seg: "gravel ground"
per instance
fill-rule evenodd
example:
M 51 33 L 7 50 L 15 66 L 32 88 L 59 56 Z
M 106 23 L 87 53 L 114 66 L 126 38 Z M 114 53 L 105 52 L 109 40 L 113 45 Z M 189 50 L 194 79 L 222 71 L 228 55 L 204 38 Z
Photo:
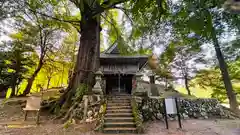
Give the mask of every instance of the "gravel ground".
M 240 120 L 184 120 L 183 123 L 183 129 L 181 130 L 176 127 L 178 127 L 177 122 L 170 122 L 170 126 L 169 130 L 165 129 L 165 126 L 163 122 L 158 121 L 150 122 L 146 123 L 144 127 L 146 128 L 145 131 L 146 131 L 144 135 L 240 135 Z M 61 125 L 57 124 L 44 124 L 37 127 L 25 127 L 5 128 L 1 128 L 0 131 L 0 135 L 103 135 L 103 134 L 90 131 L 85 131 L 91 129 L 88 125 L 83 126 L 79 125 L 65 129 Z M 129 134 L 124 134 L 127 135 L 131 135 Z

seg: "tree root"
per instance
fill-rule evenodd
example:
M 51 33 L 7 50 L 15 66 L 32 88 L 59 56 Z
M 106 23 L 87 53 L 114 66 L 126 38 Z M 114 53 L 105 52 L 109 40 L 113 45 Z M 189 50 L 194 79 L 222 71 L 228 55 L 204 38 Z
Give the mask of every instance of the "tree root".
M 48 108 L 52 108 L 52 107 L 58 100 L 59 99 L 54 99 L 56 100 L 53 100 L 48 103 L 44 104 L 41 108 L 42 109 Z M 50 109 L 50 111 L 51 111 L 51 110 Z
M 83 99 L 83 95 L 85 95 L 86 91 L 88 87 L 87 87 L 83 84 L 84 85 L 80 85 L 78 89 L 74 90 L 70 89 L 66 89 L 66 90 L 63 94 L 59 99 L 58 101 L 55 101 L 55 106 L 54 104 L 55 113 L 57 110 L 58 114 L 54 119 L 57 120 L 57 119 L 66 124 L 67 125 L 74 123 L 75 119 L 77 119 L 81 120 L 89 117 L 86 116 L 88 115 L 84 109 L 86 109 L 82 99 Z M 98 100 L 94 98 L 89 95 L 88 100 L 89 103 L 90 100 L 90 104 L 88 103 L 87 107 L 87 111 L 89 111 L 89 107 L 90 108 L 94 109 L 91 111 L 95 112 L 97 106 L 101 104 L 102 100 L 96 101 Z M 94 114 L 96 113 L 93 113 L 90 117 L 94 117 Z
M 72 119 L 73 115 L 72 115 L 74 111 L 73 111 L 77 106 L 79 103 L 80 102 L 75 102 L 74 105 L 71 106 L 71 107 L 67 112 L 63 118 L 64 122 L 65 121 L 69 119 Z
M 93 107 L 99 105 L 100 105 L 101 101 L 97 101 L 96 103 L 89 105 L 89 107 Z

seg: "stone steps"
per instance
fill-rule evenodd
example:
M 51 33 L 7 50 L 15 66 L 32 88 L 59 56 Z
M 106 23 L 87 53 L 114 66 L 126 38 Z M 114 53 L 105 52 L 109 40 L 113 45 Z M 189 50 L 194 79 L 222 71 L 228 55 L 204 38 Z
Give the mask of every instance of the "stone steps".
M 119 113 L 117 112 L 126 113 L 131 113 L 133 111 L 130 109 L 113 109 L 105 111 L 108 113 Z
M 114 134 L 123 133 L 136 133 L 136 124 L 135 124 L 132 112 L 131 101 L 131 96 L 127 94 L 118 94 L 108 97 L 107 108 L 104 120 L 104 127 L 103 132 L 106 133 Z
M 130 127 L 135 128 L 135 124 L 132 120 L 131 122 L 106 122 L 105 125 L 107 127 L 119 127 L 117 126 L 126 127 Z
M 133 117 L 105 117 L 104 121 L 105 120 L 107 122 L 133 122 L 134 121 Z
M 128 100 L 128 101 L 132 98 L 130 97 L 123 97 L 125 98 L 119 97 L 116 97 L 112 98 L 108 98 L 108 100 L 113 101 L 114 101 L 125 100 L 123 101 Z
M 110 127 L 112 128 L 104 128 L 104 131 L 103 132 L 108 134 L 112 134 L 127 133 L 136 133 L 136 128 L 130 128 L 126 127 L 118 128 L 114 128 Z
M 114 117 L 131 117 L 132 116 L 132 112 L 130 113 L 118 113 L 120 112 L 115 113 L 109 112 L 111 113 L 106 113 L 105 116 Z
M 107 110 L 109 110 L 114 109 L 112 110 L 119 109 L 131 109 L 131 106 L 107 106 Z
M 124 99 L 126 100 L 118 99 L 114 99 L 116 100 L 111 100 L 107 102 L 110 103 L 130 103 L 131 102 L 130 99 Z
M 131 103 L 124 102 L 122 103 L 107 103 L 108 106 L 127 106 Z

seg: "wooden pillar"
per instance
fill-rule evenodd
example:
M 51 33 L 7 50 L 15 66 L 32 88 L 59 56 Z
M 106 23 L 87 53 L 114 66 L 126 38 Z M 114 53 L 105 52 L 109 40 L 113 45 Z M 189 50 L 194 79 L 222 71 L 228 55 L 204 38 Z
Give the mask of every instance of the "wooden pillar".
M 118 74 L 118 91 L 120 94 L 120 71 Z

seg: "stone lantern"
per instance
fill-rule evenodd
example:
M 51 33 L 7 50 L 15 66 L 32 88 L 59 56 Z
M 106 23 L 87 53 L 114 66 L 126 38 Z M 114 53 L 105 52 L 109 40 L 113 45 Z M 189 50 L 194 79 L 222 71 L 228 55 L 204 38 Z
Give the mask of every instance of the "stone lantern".
M 141 79 L 142 75 L 143 77 L 142 73 L 138 72 L 135 74 L 136 78 L 136 87 L 133 93 L 135 95 L 143 94 L 145 91 L 143 87 L 141 81 L 140 83 Z
M 101 82 L 103 74 L 101 71 L 97 71 L 95 74 L 95 78 L 96 82 L 92 90 L 94 94 L 98 94 L 103 95 L 103 92 L 101 86 Z
M 149 79 L 150 83 L 151 84 L 155 84 L 155 74 L 151 69 L 150 72 L 148 74 Z
M 150 84 L 149 82 L 150 85 L 149 88 L 150 86 L 150 90 L 148 91 L 148 95 L 151 96 L 159 96 L 158 88 L 156 87 L 155 82 L 155 74 L 152 70 L 148 73 L 149 79 Z
M 136 76 L 136 80 L 139 81 L 140 81 L 142 76 L 143 76 L 141 72 L 138 72 L 134 75 Z

